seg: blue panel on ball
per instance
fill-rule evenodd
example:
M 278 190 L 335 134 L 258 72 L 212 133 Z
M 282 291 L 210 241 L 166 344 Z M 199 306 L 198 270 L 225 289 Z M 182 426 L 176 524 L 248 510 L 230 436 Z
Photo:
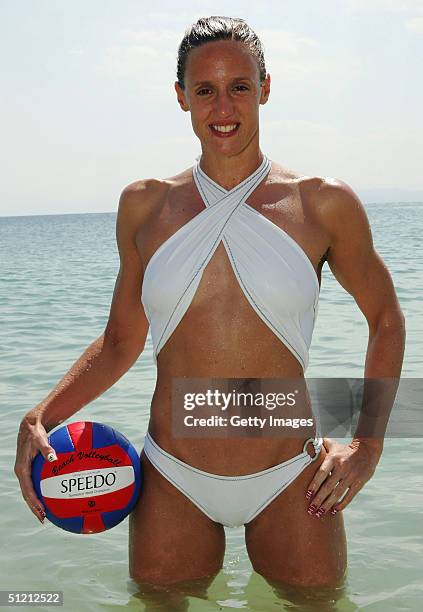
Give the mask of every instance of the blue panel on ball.
M 33 461 L 32 466 L 31 474 L 32 480 L 37 497 L 42 500 L 41 487 L 40 489 L 41 475 L 41 471 L 45 460 L 44 459 L 40 452 Z
M 56 453 L 67 453 L 71 452 L 75 450 L 73 443 L 66 426 L 63 426 L 58 430 L 51 434 L 48 439 L 51 446 L 55 449 Z
M 84 521 L 83 517 L 59 518 L 54 515 L 46 507 L 46 516 L 52 523 L 61 528 L 67 531 L 80 534 L 82 530 Z
M 117 442 L 123 449 L 128 450 L 128 447 L 131 447 L 131 443 L 129 441 L 124 435 L 119 432 L 115 431 L 116 439 Z
M 116 438 L 114 430 L 110 427 L 101 423 L 93 422 L 92 434 L 93 440 L 93 448 L 100 448 L 116 444 Z
M 129 503 L 123 510 L 120 510 L 100 513 L 105 526 L 106 530 L 111 528 L 115 526 L 124 520 L 132 509 Z

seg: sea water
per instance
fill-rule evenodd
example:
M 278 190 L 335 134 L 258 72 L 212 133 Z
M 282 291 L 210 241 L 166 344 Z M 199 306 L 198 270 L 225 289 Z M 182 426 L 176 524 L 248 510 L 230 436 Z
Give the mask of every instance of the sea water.
M 7 217 L 0 217 L 1 282 L 0 286 L 1 424 L 0 466 L 1 470 L 0 581 L 1 590 L 63 590 L 64 598 L 63 610 L 193 610 L 197 611 L 239 609 L 266 612 L 286 610 L 312 610 L 421 611 L 423 598 L 423 533 L 422 488 L 423 458 L 420 438 L 386 439 L 383 455 L 373 477 L 344 511 L 348 548 L 348 573 L 344 588 L 332 591 L 275 588 L 253 571 L 245 549 L 242 528 L 226 529 L 227 547 L 223 568 L 207 590 L 197 583 L 178 588 L 140 589 L 128 576 L 128 520 L 106 532 L 84 536 L 61 531 L 46 520 L 43 527 L 31 513 L 21 497 L 18 481 L 13 472 L 17 432 L 22 416 L 48 394 L 86 347 L 104 331 L 119 265 L 115 236 L 116 213 Z M 376 248 L 389 269 L 407 322 L 407 341 L 402 377 L 419 377 L 423 371 L 423 322 L 422 311 L 423 245 L 423 203 L 388 203 L 366 205 Z M 368 335 L 367 322 L 352 297 L 342 288 L 326 264 L 323 269 L 318 319 L 314 332 L 307 377 L 363 377 Z M 146 348 L 132 368 L 107 392 L 71 417 L 70 421 L 94 420 L 109 424 L 125 434 L 140 452 L 142 447 L 156 375 L 150 336 Z

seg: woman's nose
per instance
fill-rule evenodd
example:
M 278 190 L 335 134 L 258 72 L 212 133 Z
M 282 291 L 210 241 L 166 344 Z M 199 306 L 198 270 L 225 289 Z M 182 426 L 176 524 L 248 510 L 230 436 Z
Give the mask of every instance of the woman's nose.
M 222 93 L 217 96 L 216 101 L 216 108 L 217 114 L 221 117 L 230 116 L 233 111 L 233 103 L 229 96 L 225 93 Z

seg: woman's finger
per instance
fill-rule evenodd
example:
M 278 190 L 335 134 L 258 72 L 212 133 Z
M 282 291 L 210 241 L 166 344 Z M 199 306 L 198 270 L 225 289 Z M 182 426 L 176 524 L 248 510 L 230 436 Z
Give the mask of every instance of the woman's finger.
M 330 514 L 335 515 L 338 509 L 335 509 L 335 504 L 338 508 L 338 504 L 343 498 L 343 497 L 349 489 L 349 485 L 346 480 L 342 480 L 338 482 L 337 486 L 333 488 L 330 494 L 321 502 L 315 504 L 316 510 L 312 513 L 314 517 L 321 518 L 325 514 L 332 513 Z
M 54 449 L 49 443 L 46 430 L 40 422 L 31 422 L 28 420 L 23 420 L 18 434 L 17 445 L 17 453 L 14 471 L 19 482 L 23 498 L 34 515 L 43 523 L 45 516 L 45 510 L 42 502 L 38 499 L 32 483 L 31 474 L 32 463 L 39 451 L 44 459 L 50 462 L 58 460 Z
M 322 508 L 324 503 L 338 487 L 340 482 L 342 482 L 342 478 L 339 470 L 334 467 L 331 472 L 327 477 L 322 484 L 317 490 L 314 496 L 309 497 L 310 504 L 307 510 L 310 514 L 314 514 L 318 510 Z M 324 506 L 326 511 L 328 510 L 327 505 Z M 338 501 L 339 497 L 337 497 L 335 501 Z
M 328 477 L 331 473 L 335 466 L 334 457 L 332 454 L 327 454 L 323 461 L 319 467 L 316 471 L 312 480 L 309 485 L 307 490 L 306 497 L 309 500 L 315 497 L 319 489 L 322 484 Z
M 51 462 L 57 460 L 57 456 L 53 447 L 49 444 L 48 437 L 47 433 L 43 425 L 39 422 L 37 422 L 34 427 L 33 432 L 33 444 L 36 448 L 43 456 L 47 460 Z
M 39 500 L 33 487 L 32 481 L 29 472 L 23 469 L 17 475 L 23 497 L 29 508 L 34 515 L 43 523 L 45 516 L 44 506 L 40 500 Z

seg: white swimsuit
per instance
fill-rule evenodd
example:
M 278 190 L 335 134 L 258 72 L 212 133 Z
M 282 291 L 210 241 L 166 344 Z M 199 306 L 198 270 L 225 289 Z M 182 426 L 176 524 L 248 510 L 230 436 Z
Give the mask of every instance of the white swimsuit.
M 193 178 L 205 205 L 204 210 L 179 229 L 157 249 L 146 266 L 142 289 L 142 303 L 151 328 L 155 359 L 174 331 L 191 304 L 206 266 L 222 240 L 237 279 L 248 301 L 257 314 L 297 359 L 305 372 L 308 364 L 310 344 L 318 309 L 319 287 L 317 275 L 310 260 L 304 251 L 291 236 L 245 202 L 270 170 L 271 162 L 265 155 L 260 166 L 247 178 L 230 190 L 226 190 L 205 174 L 198 158 L 193 169 Z M 144 453 L 160 473 L 172 483 L 212 520 L 228 526 L 240 525 L 251 521 L 319 455 L 323 440 L 319 437 L 306 439 L 302 453 L 278 465 L 258 473 L 234 477 L 221 476 L 198 470 L 161 449 L 147 432 L 144 445 Z M 312 459 L 305 448 L 311 442 L 316 453 Z
M 229 527 L 241 526 L 253 520 L 312 462 L 319 456 L 322 444 L 322 438 L 309 438 L 304 444 L 302 453 L 279 464 L 258 472 L 241 476 L 225 476 L 209 473 L 189 465 L 170 454 L 160 447 L 147 432 L 144 444 L 144 452 L 152 465 L 210 519 Z M 308 454 L 307 447 L 310 443 L 314 449 L 314 457 Z
M 150 324 L 155 358 L 166 343 L 192 302 L 205 268 L 222 240 L 238 282 L 248 301 L 257 314 L 294 355 L 306 371 L 309 349 L 318 308 L 319 290 L 318 278 L 310 260 L 295 239 L 245 202 L 270 170 L 271 162 L 265 155 L 262 163 L 251 175 L 229 191 L 220 186 L 205 174 L 197 160 L 193 170 L 193 178 L 205 205 L 204 210 L 179 229 L 157 249 L 146 266 L 142 290 L 142 302 Z

